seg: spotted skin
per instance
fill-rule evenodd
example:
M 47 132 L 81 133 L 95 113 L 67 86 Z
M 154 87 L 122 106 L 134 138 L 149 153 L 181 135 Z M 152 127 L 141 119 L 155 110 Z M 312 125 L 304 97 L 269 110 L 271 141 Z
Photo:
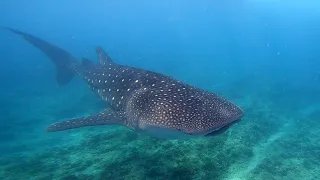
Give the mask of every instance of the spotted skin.
M 116 124 L 125 126 L 137 132 L 146 132 L 150 134 L 168 132 L 175 135 L 216 135 L 222 133 L 232 124 L 243 116 L 243 112 L 239 107 L 227 100 L 213 93 L 198 88 L 179 81 L 171 77 L 154 72 L 132 67 L 122 65 L 115 63 L 99 46 L 96 50 L 99 63 L 95 64 L 87 59 L 83 59 L 81 64 L 73 60 L 66 61 L 63 67 L 69 69 L 71 73 L 79 75 L 89 86 L 93 92 L 102 98 L 111 108 L 91 116 L 76 118 L 55 123 L 48 127 L 47 131 L 53 132 L 82 127 L 87 126 Z M 47 44 L 49 43 L 37 38 L 37 44 Z M 29 42 L 33 45 L 35 40 L 29 37 Z M 49 50 L 41 48 L 39 45 L 37 47 L 44 52 Z M 34 36 L 27 34 L 29 36 L 34 37 Z M 50 58 L 54 61 L 56 59 Z

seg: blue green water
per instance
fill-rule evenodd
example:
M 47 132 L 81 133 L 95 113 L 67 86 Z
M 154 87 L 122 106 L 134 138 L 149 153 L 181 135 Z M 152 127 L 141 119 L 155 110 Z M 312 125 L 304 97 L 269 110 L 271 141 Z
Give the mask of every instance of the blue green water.
M 0 154 L 0 180 L 49 180 L 53 179 L 70 180 L 149 179 L 206 179 L 210 180 L 231 179 L 302 179 L 313 180 L 320 179 L 320 52 L 320 3 L 312 0 L 301 1 L 275 0 L 180 1 L 176 0 L 154 1 L 136 1 L 68 0 L 47 1 L 33 0 L 28 1 L 10 0 L 1 0 L 0 5 L 0 26 L 7 26 L 33 34 L 66 50 L 79 59 L 85 57 L 96 61 L 95 46 L 102 46 L 116 62 L 162 73 L 223 96 L 239 105 L 245 112 L 244 118 L 223 134 L 212 139 L 164 140 L 138 134 L 123 127 L 113 126 L 90 127 L 54 133 L 45 133 L 45 128 L 53 122 L 68 118 L 96 113 L 107 105 L 94 95 L 80 78 L 76 78 L 66 86 L 59 86 L 55 81 L 55 68 L 47 57 L 20 37 L 1 29 L 0 34 Z

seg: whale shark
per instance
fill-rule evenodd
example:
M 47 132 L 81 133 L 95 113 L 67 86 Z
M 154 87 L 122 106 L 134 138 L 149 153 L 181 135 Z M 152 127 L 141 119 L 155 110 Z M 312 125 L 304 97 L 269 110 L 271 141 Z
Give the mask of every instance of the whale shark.
M 231 125 L 240 120 L 244 115 L 244 111 L 239 107 L 230 101 L 212 92 L 207 91 L 183 82 L 172 77 L 159 73 L 139 68 L 116 63 L 101 47 L 96 47 L 96 51 L 98 60 L 97 63 L 85 58 L 79 61 L 67 51 L 40 38 L 30 34 L 14 29 L 6 27 L 6 29 L 16 34 L 20 35 L 28 42 L 33 45 L 49 57 L 56 67 L 56 80 L 58 84 L 65 85 L 69 83 L 74 76 L 80 76 L 89 86 L 93 92 L 106 102 L 110 106 L 96 114 L 59 121 L 47 126 L 46 131 L 53 132 L 89 126 L 104 125 L 117 125 L 124 126 L 138 133 L 146 133 L 152 136 L 159 137 L 168 137 L 213 136 L 219 135 L 229 129 Z

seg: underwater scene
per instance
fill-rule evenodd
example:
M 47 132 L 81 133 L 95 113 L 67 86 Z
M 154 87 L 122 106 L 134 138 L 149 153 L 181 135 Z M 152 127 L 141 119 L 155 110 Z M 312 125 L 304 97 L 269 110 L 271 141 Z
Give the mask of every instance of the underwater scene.
M 320 2 L 313 0 L 160 0 L 149 1 L 145 0 L 91 0 L 58 0 L 54 1 L 34 0 L 1 0 L 0 5 L 0 167 L 0 180 L 203 180 L 320 180 Z

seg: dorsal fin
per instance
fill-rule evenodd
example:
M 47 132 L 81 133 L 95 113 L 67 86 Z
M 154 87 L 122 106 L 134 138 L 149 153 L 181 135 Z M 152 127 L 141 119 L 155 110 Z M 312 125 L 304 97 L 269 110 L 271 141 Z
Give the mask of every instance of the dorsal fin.
M 113 64 L 113 61 L 111 59 L 104 50 L 100 47 L 96 47 L 96 50 L 99 62 L 101 65 L 106 65 Z
M 88 59 L 84 58 L 83 58 L 81 63 L 82 65 L 83 66 L 87 68 L 92 68 L 94 66 L 93 62 Z

